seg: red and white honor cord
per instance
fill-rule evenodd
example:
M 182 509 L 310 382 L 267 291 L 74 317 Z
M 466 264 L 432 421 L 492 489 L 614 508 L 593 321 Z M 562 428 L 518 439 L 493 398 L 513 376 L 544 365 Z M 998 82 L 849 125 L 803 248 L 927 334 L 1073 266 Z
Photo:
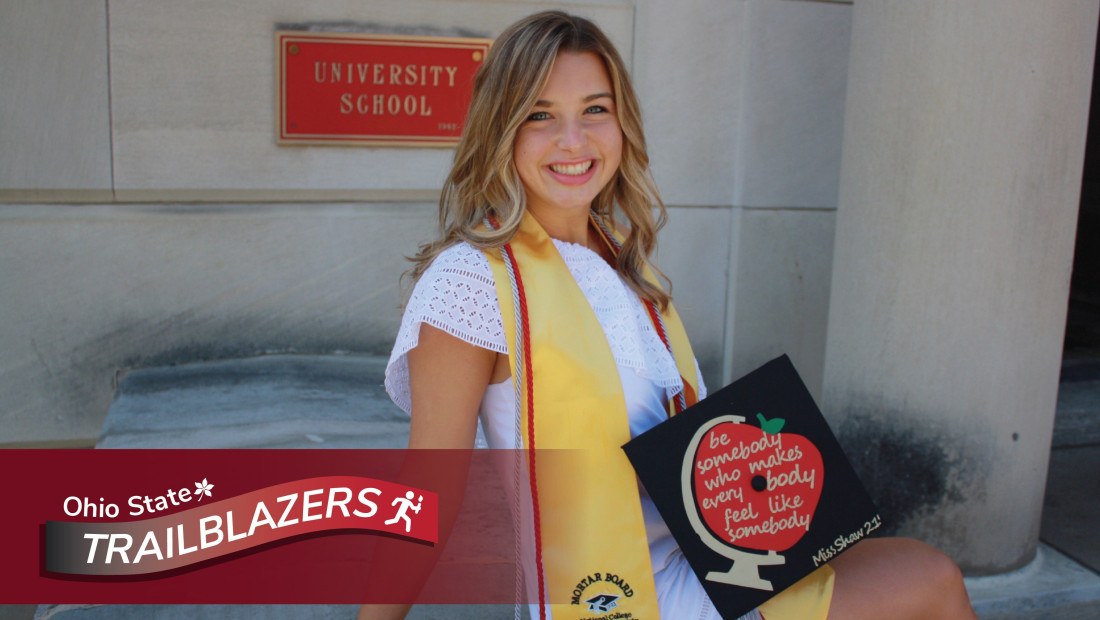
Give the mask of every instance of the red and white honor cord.
M 515 351 L 513 355 L 513 385 L 515 394 L 516 428 L 515 444 L 517 451 L 524 445 L 521 440 L 523 402 L 521 392 L 526 395 L 527 409 L 527 436 L 526 449 L 529 483 L 532 506 L 534 537 L 535 567 L 537 579 L 540 620 L 545 620 L 547 602 L 543 566 L 540 513 L 536 479 L 533 374 L 529 330 L 529 316 L 527 302 L 521 274 L 511 244 L 507 243 L 501 247 L 501 254 L 510 281 L 515 319 Z M 514 475 L 515 498 L 521 497 L 519 483 L 521 472 L 520 461 L 517 457 Z M 485 221 L 486 225 L 493 230 L 497 229 L 495 219 L 490 216 Z M 517 579 L 517 592 L 521 594 L 522 579 Z M 514 522 L 514 529 L 518 535 L 519 527 L 518 517 Z M 520 515 L 517 505 L 515 515 Z M 518 605 L 515 613 L 520 614 Z M 517 558 L 522 557 L 517 551 Z M 517 534 L 517 545 L 520 538 Z

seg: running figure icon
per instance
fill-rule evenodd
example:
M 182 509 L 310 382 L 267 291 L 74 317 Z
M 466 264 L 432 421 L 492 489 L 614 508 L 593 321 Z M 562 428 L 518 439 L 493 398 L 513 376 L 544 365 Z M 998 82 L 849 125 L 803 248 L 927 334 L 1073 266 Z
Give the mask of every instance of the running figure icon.
M 405 521 L 405 531 L 409 534 L 411 527 L 411 522 L 410 517 L 406 514 L 408 509 L 412 509 L 414 513 L 419 514 L 424 497 L 420 495 L 416 504 L 413 504 L 412 499 L 414 495 L 414 491 L 407 491 L 404 498 L 398 497 L 392 502 L 391 506 L 398 506 L 397 512 L 393 518 L 389 519 L 384 522 L 387 525 L 395 523 L 402 519 Z

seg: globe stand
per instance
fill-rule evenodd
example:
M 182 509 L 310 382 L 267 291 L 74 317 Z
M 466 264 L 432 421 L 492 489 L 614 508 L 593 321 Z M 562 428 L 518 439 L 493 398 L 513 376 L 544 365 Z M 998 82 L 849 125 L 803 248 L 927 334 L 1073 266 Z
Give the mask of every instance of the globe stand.
M 785 563 L 785 557 L 769 550 L 766 555 L 746 552 L 730 547 L 725 547 L 720 553 L 735 562 L 727 572 L 711 571 L 706 576 L 707 580 L 715 582 L 763 590 L 772 591 L 773 587 L 770 581 L 764 579 L 759 576 L 759 566 L 780 565 Z

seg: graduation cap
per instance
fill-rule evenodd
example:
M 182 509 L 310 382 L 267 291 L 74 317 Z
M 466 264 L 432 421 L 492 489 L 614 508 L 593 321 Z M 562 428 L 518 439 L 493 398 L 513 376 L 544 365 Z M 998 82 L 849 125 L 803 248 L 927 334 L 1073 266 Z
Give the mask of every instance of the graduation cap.
M 596 613 L 605 613 L 618 606 L 617 599 L 621 597 L 617 595 L 607 594 L 599 594 L 584 601 L 588 606 L 588 611 Z
M 639 477 L 719 613 L 728 619 L 743 615 L 881 527 L 880 516 L 787 355 L 770 362 L 622 446 Z

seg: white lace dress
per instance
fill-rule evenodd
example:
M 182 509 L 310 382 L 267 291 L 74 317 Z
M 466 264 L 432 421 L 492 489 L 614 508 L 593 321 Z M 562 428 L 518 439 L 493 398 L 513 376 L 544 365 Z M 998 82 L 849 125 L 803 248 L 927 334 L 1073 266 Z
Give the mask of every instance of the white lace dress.
M 632 438 L 666 419 L 665 403 L 684 388 L 673 358 L 662 343 L 640 300 L 602 258 L 584 246 L 553 240 L 566 265 L 589 302 L 609 342 L 622 381 Z M 427 323 L 469 343 L 506 355 L 508 348 L 493 276 L 485 253 L 463 242 L 443 251 L 418 280 L 407 306 L 386 371 L 385 387 L 396 404 L 409 414 L 411 410 L 407 353 L 417 345 L 421 323 Z M 720 620 L 648 495 L 640 488 L 641 502 L 662 617 Z M 487 387 L 479 412 L 479 442 L 491 448 L 517 448 L 513 385 L 511 379 Z M 699 375 L 700 399 L 707 394 Z M 760 618 L 754 610 L 745 619 Z

